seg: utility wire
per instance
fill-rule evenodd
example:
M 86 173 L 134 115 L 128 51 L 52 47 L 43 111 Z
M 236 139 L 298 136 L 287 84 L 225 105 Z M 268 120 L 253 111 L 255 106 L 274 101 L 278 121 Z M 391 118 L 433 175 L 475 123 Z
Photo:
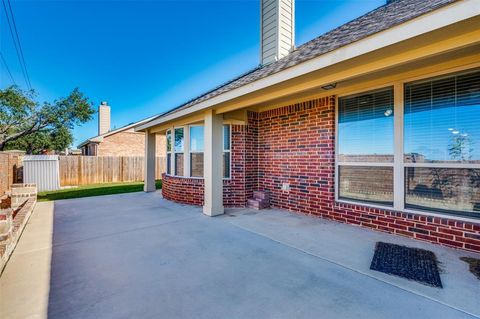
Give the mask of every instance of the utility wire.
M 7 64 L 5 59 L 2 53 L 0 51 L 0 57 L 3 63 L 4 64 L 8 74 L 9 74 L 10 78 L 14 85 L 16 85 L 16 83 L 8 66 L 8 64 Z
M 12 19 L 15 32 L 21 55 L 21 56 L 25 70 L 27 77 L 30 89 L 32 88 L 28 72 L 27 66 L 25 60 L 23 51 L 19 37 L 13 12 L 10 0 L 7 0 L 10 12 L 10 14 Z
M 10 0 L 7 0 L 8 4 L 9 10 L 7 10 L 7 6 L 4 0 L 2 1 L 10 31 L 15 48 L 20 64 L 23 75 L 28 88 L 32 89 L 26 66 L 25 60 L 23 55 L 23 51 L 21 45 L 18 34 L 18 32 L 12 10 Z M 8 11 L 10 12 L 10 16 L 8 15 Z M 13 23 L 13 28 L 11 27 Z

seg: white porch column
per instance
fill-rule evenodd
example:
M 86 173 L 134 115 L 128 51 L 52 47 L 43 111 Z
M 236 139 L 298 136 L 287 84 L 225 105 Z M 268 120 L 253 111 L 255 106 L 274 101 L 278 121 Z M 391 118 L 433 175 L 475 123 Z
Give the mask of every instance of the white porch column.
M 145 147 L 144 170 L 144 192 L 152 192 L 156 190 L 155 181 L 155 175 L 156 149 L 155 151 L 156 145 L 156 134 L 152 134 L 147 130 L 145 133 Z
M 203 213 L 209 216 L 216 216 L 224 213 L 223 200 L 223 175 L 222 171 L 223 151 L 223 116 L 215 114 L 214 110 L 209 110 L 205 112 L 204 129 L 204 184 L 205 184 Z

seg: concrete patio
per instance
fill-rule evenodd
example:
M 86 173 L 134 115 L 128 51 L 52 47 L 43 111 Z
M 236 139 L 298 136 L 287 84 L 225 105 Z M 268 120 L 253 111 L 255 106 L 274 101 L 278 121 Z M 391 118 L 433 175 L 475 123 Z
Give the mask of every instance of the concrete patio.
M 201 208 L 176 204 L 162 199 L 158 193 L 135 193 L 39 203 L 11 259 L 0 279 L 0 318 L 151 318 L 480 318 L 480 283 L 468 270 L 468 265 L 457 258 L 464 256 L 480 257 L 474 254 L 355 227 L 277 210 L 254 211 L 243 209 L 231 209 L 223 216 L 212 218 L 203 215 Z M 369 266 L 377 240 L 433 250 L 441 263 L 444 289 L 438 289 L 370 270 Z

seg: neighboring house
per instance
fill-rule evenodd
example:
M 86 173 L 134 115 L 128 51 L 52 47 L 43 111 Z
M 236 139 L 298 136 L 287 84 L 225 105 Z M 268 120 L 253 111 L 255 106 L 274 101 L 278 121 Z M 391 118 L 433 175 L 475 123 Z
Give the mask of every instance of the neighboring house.
M 81 149 L 82 155 L 95 156 L 145 156 L 145 134 L 142 132 L 135 132 L 134 127 L 148 122 L 151 118 L 129 124 L 118 129 L 110 130 L 110 106 L 107 105 L 107 102 L 102 102 L 98 111 L 98 135 L 87 140 L 78 145 L 78 148 Z M 161 135 L 156 136 L 157 149 L 157 156 L 165 156 L 165 137 Z
M 166 199 L 203 206 L 204 213 L 211 216 L 224 213 L 224 207 L 254 205 L 261 193 L 253 200 L 254 191 L 267 192 L 272 206 L 469 250 L 480 251 L 480 4 L 478 0 L 403 0 L 389 1 L 379 8 L 295 48 L 294 35 L 293 0 L 262 0 L 261 53 L 259 67 L 181 106 L 136 127 L 138 132 L 147 132 L 147 162 L 145 191 L 154 191 L 154 134 L 167 136 L 167 173 L 163 179 L 163 195 Z

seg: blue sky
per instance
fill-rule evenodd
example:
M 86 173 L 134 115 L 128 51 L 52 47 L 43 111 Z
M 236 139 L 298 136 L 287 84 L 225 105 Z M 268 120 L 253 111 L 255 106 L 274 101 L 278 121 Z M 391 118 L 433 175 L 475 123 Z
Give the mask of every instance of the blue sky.
M 188 1 L 92 1 L 88 0 L 32 1 L 10 0 L 16 21 L 32 86 L 37 90 L 40 100 L 51 100 L 68 94 L 74 87 L 79 87 L 97 106 L 101 100 L 107 100 L 112 108 L 112 127 L 119 127 L 164 111 L 180 104 L 258 65 L 259 37 L 259 0 L 215 1 L 192 0 Z M 328 0 L 306 1 L 296 0 L 296 44 L 299 45 L 331 29 L 357 17 L 385 3 L 385 0 Z M 17 84 L 25 89 L 25 85 L 2 6 L 0 12 L 0 50 L 4 56 Z M 92 121 L 74 130 L 75 145 L 98 132 L 96 116 Z M 12 84 L 4 65 L 0 66 L 0 87 L 4 88 Z

